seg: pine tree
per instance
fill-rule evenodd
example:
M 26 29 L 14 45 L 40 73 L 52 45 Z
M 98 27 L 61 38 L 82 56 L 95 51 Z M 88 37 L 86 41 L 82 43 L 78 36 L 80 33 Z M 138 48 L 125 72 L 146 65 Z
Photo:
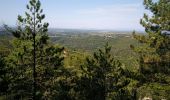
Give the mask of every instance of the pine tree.
M 82 67 L 83 72 L 81 77 L 79 81 L 77 83 L 77 89 L 78 89 L 81 96 L 81 99 L 86 100 L 103 100 L 108 99 L 119 100 L 127 99 L 128 97 L 127 92 L 125 88 L 125 86 L 127 86 L 129 82 L 124 76 L 123 73 L 124 73 L 120 63 L 119 61 L 114 59 L 115 58 L 110 55 L 111 48 L 107 43 L 104 50 L 99 49 L 99 51 L 94 53 L 93 57 L 91 58 L 87 58 L 86 62 L 85 63 Z
M 155 1 L 155 2 L 151 0 L 144 0 L 144 4 L 146 9 L 150 11 L 152 15 L 150 16 L 146 14 L 145 13 L 143 19 L 141 19 L 140 23 L 145 29 L 146 33 L 145 35 L 141 35 L 133 33 L 134 38 L 139 41 L 140 45 L 137 47 L 130 46 L 139 54 L 139 65 L 140 69 L 139 71 L 143 78 L 144 79 L 140 79 L 140 83 L 143 84 L 149 84 L 154 83 L 152 84 L 157 84 L 159 85 L 154 85 L 154 87 L 159 87 L 161 83 L 163 85 L 169 85 L 170 81 L 170 36 L 169 38 L 168 33 L 170 30 L 170 1 L 168 0 L 163 0 Z M 170 90 L 167 90 L 164 88 L 165 91 L 170 91 Z
M 49 23 L 43 23 L 43 20 L 45 17 L 41 8 L 41 4 L 39 0 L 30 0 L 29 4 L 26 6 L 28 10 L 29 11 L 25 12 L 25 17 L 23 17 L 19 15 L 18 18 L 18 25 L 17 30 L 14 31 L 10 29 L 10 30 L 15 38 L 13 41 L 13 44 L 14 48 L 11 53 L 7 58 L 7 61 L 11 63 L 8 64 L 10 70 L 9 71 L 11 78 L 12 81 L 10 85 L 9 91 L 13 98 L 20 99 L 27 99 L 31 98 L 35 100 L 38 99 L 48 99 L 52 98 L 52 95 L 56 92 L 54 88 L 56 81 L 59 76 L 61 72 L 60 71 L 62 68 L 63 64 L 63 60 L 62 53 L 64 49 L 65 48 L 55 45 L 51 44 L 48 40 L 49 40 L 48 33 L 47 35 Z
M 6 74 L 7 74 L 7 70 L 5 61 L 3 56 L 0 55 L 0 87 L 1 85 L 0 92 L 0 96 L 3 95 L 5 95 L 7 91 L 9 82 L 9 80 Z

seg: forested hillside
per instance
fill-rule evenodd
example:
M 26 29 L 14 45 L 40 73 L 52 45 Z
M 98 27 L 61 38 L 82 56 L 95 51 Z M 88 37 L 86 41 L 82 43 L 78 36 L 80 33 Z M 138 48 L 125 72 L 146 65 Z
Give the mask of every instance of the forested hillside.
M 145 14 L 139 23 L 145 28 L 145 33 L 132 32 L 131 34 L 127 33 L 104 32 L 98 33 L 96 30 L 92 32 L 83 30 L 81 34 L 81 30 L 74 32 L 73 30 L 59 33 L 53 30 L 49 31 L 49 23 L 43 21 L 46 17 L 41 6 L 40 0 L 30 0 L 26 7 L 27 9 L 24 16 L 19 15 L 17 21 L 18 23 L 16 28 L 11 28 L 7 25 L 3 25 L 5 30 L 1 30 L 0 39 L 0 100 L 147 100 L 170 100 L 170 38 L 169 34 L 170 28 L 170 0 L 160 0 L 156 1 L 148 0 L 144 0 L 144 7 L 152 13 L 152 16 Z

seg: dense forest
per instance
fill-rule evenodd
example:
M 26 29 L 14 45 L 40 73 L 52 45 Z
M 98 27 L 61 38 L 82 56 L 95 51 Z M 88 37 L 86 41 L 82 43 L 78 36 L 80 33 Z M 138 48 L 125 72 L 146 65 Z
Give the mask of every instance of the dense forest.
M 49 23 L 44 22 L 45 16 L 42 9 L 40 0 L 30 0 L 26 6 L 27 10 L 24 16 L 18 15 L 18 26 L 15 28 L 11 28 L 7 25 L 2 26 L 5 30 L 1 31 L 0 38 L 0 100 L 170 100 L 170 25 L 170 0 L 159 0 L 155 1 L 149 0 L 144 0 L 145 9 L 149 10 L 152 14 L 145 14 L 139 23 L 145 28 L 145 34 L 136 33 L 135 31 L 130 34 L 113 34 L 106 36 L 83 34 L 58 34 L 55 36 L 49 36 Z

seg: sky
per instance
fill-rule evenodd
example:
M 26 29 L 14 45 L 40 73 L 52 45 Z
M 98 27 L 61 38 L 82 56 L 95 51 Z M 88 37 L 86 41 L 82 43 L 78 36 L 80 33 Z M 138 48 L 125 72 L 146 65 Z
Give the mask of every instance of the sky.
M 120 30 L 126 30 L 131 31 L 135 30 L 138 31 L 142 31 L 145 29 L 139 24 L 140 20 L 143 16 L 144 11 L 145 12 L 143 4 L 143 0 L 40 0 L 46 17 L 45 21 L 49 22 L 51 28 L 59 28 L 80 29 L 99 29 Z M 15 26 L 17 22 L 17 16 L 19 15 L 23 15 L 26 10 L 26 4 L 30 1 L 28 0 L 1 0 L 0 3 L 0 25 L 5 24 L 12 25 L 10 26 Z

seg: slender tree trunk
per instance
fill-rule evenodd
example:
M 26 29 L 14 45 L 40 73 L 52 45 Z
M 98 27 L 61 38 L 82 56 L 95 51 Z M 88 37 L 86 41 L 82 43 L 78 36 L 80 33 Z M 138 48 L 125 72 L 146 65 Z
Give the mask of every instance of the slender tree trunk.
M 33 47 L 34 47 L 33 54 L 33 58 L 34 62 L 33 67 L 33 100 L 36 100 L 36 42 L 35 38 L 36 34 L 35 29 L 35 6 L 34 8 L 34 23 L 33 27 L 34 25 L 33 34 L 33 42 L 34 40 Z
M 35 95 L 36 95 L 36 68 L 35 68 L 36 67 L 36 53 L 35 53 L 35 35 L 34 35 L 34 51 L 33 50 L 34 54 L 33 54 L 34 65 L 33 65 L 33 100 L 35 100 Z M 34 33 L 35 34 L 35 33 Z

